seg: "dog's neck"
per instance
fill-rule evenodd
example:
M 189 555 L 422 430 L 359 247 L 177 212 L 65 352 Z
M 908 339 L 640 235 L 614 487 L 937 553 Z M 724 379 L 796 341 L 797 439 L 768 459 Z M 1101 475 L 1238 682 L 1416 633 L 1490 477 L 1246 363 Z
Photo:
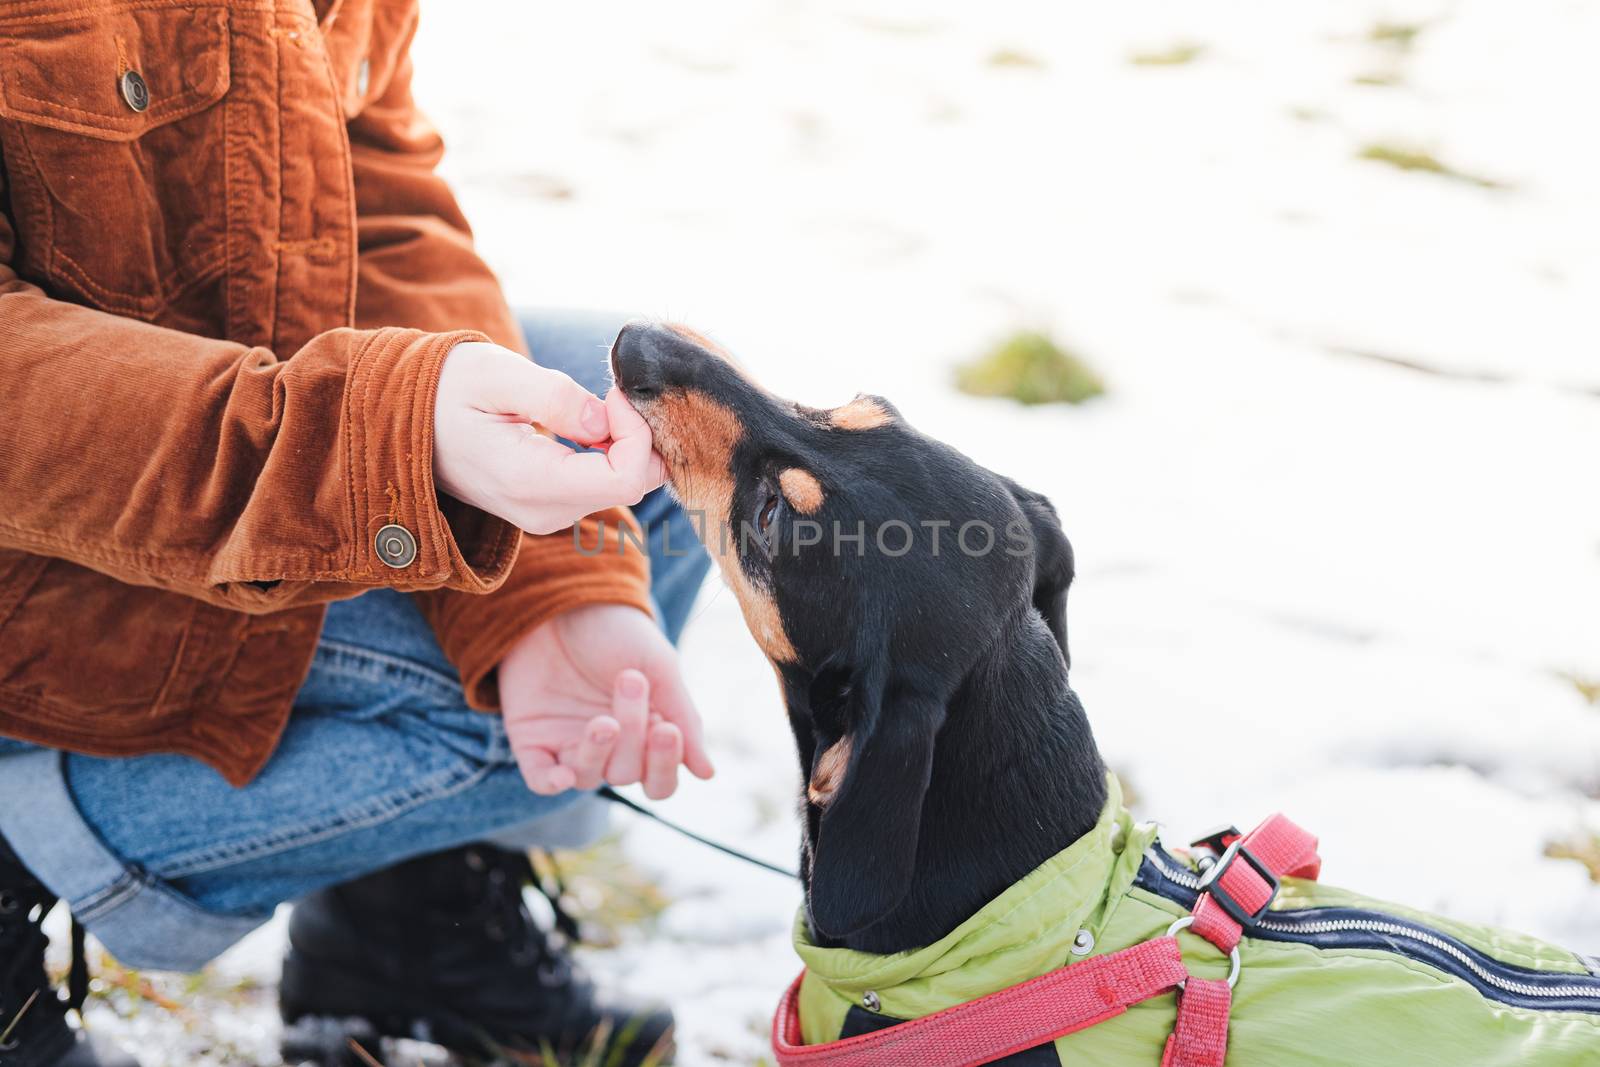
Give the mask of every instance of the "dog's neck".
M 1036 615 L 1026 615 L 1013 622 L 957 690 L 938 738 L 929 788 L 924 801 L 914 877 L 904 901 L 884 919 L 837 942 L 821 942 L 879 955 L 927 945 L 941 938 L 1029 872 L 1091 830 L 1097 822 L 1106 799 L 1105 771 L 1081 704 L 1068 683 L 1067 668 L 1059 649 Z

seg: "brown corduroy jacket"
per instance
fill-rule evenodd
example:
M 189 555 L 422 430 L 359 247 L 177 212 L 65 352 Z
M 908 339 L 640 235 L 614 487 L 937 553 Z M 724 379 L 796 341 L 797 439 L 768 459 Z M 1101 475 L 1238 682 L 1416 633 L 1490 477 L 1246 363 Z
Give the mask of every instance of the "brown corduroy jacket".
M 382 586 L 412 591 L 478 708 L 495 708 L 494 667 L 517 637 L 560 612 L 589 603 L 650 604 L 642 554 L 580 554 L 570 532 L 539 538 L 436 493 L 431 471 L 434 396 L 442 360 L 458 341 L 487 338 L 521 350 L 521 335 L 451 193 L 434 171 L 443 145 L 412 102 L 409 52 L 417 0 L 9 0 L 0 6 L 0 697 L 0 735 L 97 755 L 181 752 L 209 762 L 236 785 L 249 780 L 269 758 L 312 658 L 326 602 Z M 415 538 L 415 560 L 397 569 L 386 564 L 373 538 L 392 523 Z

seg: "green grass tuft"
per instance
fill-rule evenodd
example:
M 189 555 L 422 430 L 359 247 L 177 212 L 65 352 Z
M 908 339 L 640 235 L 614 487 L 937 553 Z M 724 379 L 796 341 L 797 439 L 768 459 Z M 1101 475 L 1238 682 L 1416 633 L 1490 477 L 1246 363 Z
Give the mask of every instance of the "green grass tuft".
M 1014 334 L 986 355 L 959 368 L 956 377 L 957 388 L 972 395 L 1006 397 L 1024 404 L 1061 403 L 1080 403 L 1105 392 L 1104 382 L 1078 356 L 1064 349 L 1043 333 L 1026 331 Z
M 1129 62 L 1137 66 L 1174 66 L 1188 64 L 1203 55 L 1206 50 L 1204 45 L 1192 42 L 1181 42 L 1164 49 L 1136 52 L 1130 55 Z
M 1504 188 L 1502 183 L 1480 176 L 1461 171 L 1446 164 L 1431 153 L 1420 149 L 1388 143 L 1375 142 L 1365 146 L 1356 154 L 1359 159 L 1382 163 L 1404 171 L 1430 174 L 1488 189 Z
M 1368 41 L 1403 50 L 1410 48 L 1424 27 L 1420 24 L 1379 21 L 1372 26 L 1368 33 Z

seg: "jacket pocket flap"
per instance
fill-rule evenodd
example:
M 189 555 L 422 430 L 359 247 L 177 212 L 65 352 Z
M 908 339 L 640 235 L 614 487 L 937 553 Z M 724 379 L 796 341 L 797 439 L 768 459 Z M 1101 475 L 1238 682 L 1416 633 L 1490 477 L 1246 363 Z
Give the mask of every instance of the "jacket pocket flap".
M 133 141 L 147 131 L 207 108 L 225 96 L 230 84 L 228 11 L 221 8 L 174 7 L 125 11 L 115 15 L 41 20 L 7 27 L 0 16 L 0 117 L 113 141 Z M 138 83 L 131 91 L 124 83 L 131 71 Z M 138 86 L 142 86 L 143 111 L 134 108 L 140 97 Z

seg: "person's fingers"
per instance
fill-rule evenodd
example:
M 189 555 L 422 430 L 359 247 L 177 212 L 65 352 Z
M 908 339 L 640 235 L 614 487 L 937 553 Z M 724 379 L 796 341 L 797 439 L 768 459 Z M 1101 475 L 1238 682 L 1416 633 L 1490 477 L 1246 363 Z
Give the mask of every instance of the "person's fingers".
M 555 457 L 541 486 L 542 493 L 548 497 L 576 502 L 590 511 L 617 504 L 632 505 L 661 484 L 664 475 L 661 460 L 653 451 L 642 451 L 636 446 L 614 442 L 606 452 L 571 452 Z
M 715 769 L 705 748 L 703 724 L 679 672 L 675 655 L 661 660 L 653 672 L 652 683 L 655 695 L 652 708 L 668 723 L 675 725 L 682 734 L 685 766 L 698 778 L 709 779 L 714 775 Z
M 614 436 L 636 436 L 641 433 L 649 435 L 649 428 L 644 419 L 628 400 L 620 387 L 613 386 L 606 394 L 604 400 L 606 407 L 611 431 Z
M 496 405 L 510 407 L 513 413 L 532 421 L 559 435 L 584 444 L 593 444 L 607 440 L 611 435 L 608 410 L 604 403 L 564 373 L 519 358 L 515 363 L 501 364 Z
M 632 505 L 664 482 L 665 474 L 663 459 L 654 451 L 649 427 L 615 388 L 605 401 L 611 435 L 603 444 L 603 451 L 576 452 L 568 449 L 540 448 L 536 442 L 527 442 L 540 465 L 536 491 L 543 500 L 559 500 L 571 506 L 576 516 L 616 505 Z
M 532 792 L 542 795 L 555 795 L 572 788 L 575 783 L 575 777 L 569 768 L 559 765 L 551 751 L 539 746 L 519 746 L 514 748 L 514 756 L 526 783 Z
M 640 781 L 643 771 L 644 748 L 649 716 L 649 683 L 639 670 L 621 670 L 614 681 L 612 699 L 612 713 L 620 728 L 619 736 L 605 771 L 605 781 L 617 786 L 630 785 Z
M 648 425 L 628 401 L 620 389 L 613 387 L 604 399 L 612 441 L 606 454 L 613 468 L 622 473 L 635 473 L 644 479 L 646 492 L 657 487 L 664 481 L 664 466 L 660 456 L 654 449 L 653 437 Z
M 572 771 L 575 777 L 575 788 L 589 790 L 597 788 L 601 783 L 605 767 L 617 742 L 620 731 L 618 722 L 609 716 L 597 716 L 588 723 L 581 739 L 573 749 L 562 753 L 561 763 Z
M 654 801 L 670 797 L 677 787 L 677 769 L 683 757 L 683 735 L 676 726 L 670 723 L 661 723 L 651 729 L 646 750 L 643 786 L 646 796 Z

